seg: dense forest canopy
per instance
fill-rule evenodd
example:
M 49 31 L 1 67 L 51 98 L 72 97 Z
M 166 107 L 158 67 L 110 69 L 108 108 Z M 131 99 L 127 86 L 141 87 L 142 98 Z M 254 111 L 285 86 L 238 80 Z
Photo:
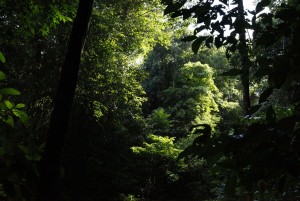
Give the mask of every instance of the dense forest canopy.
M 237 200 L 246 201 L 295 201 L 300 200 L 300 88 L 300 4 L 299 0 L 257 0 L 252 2 L 253 9 L 247 8 L 244 0 L 122 0 L 64 0 L 60 1 L 50 0 L 0 0 L 0 201 L 11 201 L 227 201 Z

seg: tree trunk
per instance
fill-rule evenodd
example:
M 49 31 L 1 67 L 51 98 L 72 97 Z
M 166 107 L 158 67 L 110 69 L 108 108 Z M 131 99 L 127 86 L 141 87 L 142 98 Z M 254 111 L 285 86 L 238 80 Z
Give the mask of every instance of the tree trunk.
M 37 201 L 59 201 L 63 200 L 61 185 L 61 162 L 64 143 L 69 121 L 71 108 L 75 92 L 77 81 L 80 61 L 91 16 L 93 4 L 93 0 L 80 0 L 76 17 L 73 23 L 73 28 L 71 32 L 68 48 L 66 55 L 64 64 L 61 73 L 61 75 L 58 87 L 54 101 L 54 107 L 47 136 L 45 150 L 41 161 L 40 180 L 37 198 Z
M 240 56 L 242 73 L 241 78 L 242 87 L 243 99 L 243 110 L 244 116 L 249 115 L 249 110 L 251 106 L 250 100 L 249 85 L 249 74 L 250 62 L 248 53 L 248 49 L 246 41 L 246 30 L 244 24 L 245 20 L 243 0 L 239 0 L 238 3 L 238 12 L 239 14 L 237 19 L 240 23 L 240 29 L 238 30 L 239 36 L 240 45 L 238 49 L 239 49 L 239 52 Z

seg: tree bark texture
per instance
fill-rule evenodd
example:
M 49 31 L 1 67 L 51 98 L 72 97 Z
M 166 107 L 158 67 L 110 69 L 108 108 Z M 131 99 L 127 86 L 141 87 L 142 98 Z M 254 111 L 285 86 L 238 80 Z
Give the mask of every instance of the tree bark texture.
M 245 17 L 244 13 L 245 13 L 243 2 L 243 0 L 239 0 L 238 3 L 238 16 L 237 20 L 239 21 L 240 25 L 238 30 L 240 46 L 238 47 L 239 51 L 241 63 L 241 68 L 242 72 L 241 77 L 242 88 L 243 98 L 242 103 L 243 101 L 243 110 L 244 116 L 250 115 L 249 114 L 249 110 L 251 106 L 250 100 L 249 83 L 249 74 L 250 62 L 248 53 L 248 49 L 246 41 L 246 31 L 244 23 L 245 21 Z
M 61 73 L 61 75 L 58 87 L 54 101 L 54 107 L 47 136 L 45 150 L 42 158 L 40 170 L 40 180 L 37 198 L 37 201 L 61 201 L 63 198 L 61 187 L 61 162 L 64 143 L 69 121 L 71 109 L 76 87 L 80 62 L 81 56 L 82 54 L 86 36 L 89 26 L 93 5 L 93 0 L 80 0 L 76 16 L 74 20 L 64 64 Z

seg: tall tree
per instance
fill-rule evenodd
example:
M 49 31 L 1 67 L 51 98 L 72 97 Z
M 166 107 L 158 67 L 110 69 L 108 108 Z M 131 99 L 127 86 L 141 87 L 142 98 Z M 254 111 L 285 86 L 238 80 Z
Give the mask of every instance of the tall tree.
M 145 74 L 140 66 L 142 56 L 151 49 L 157 41 L 162 42 L 169 40 L 169 36 L 163 31 L 167 24 L 158 0 L 136 1 L 129 0 L 119 1 L 100 0 L 95 2 L 91 23 L 79 75 L 79 79 L 72 111 L 72 127 L 68 133 L 63 159 L 65 171 L 64 184 L 68 187 L 65 194 L 76 200 L 118 200 L 121 193 L 127 194 L 139 191 L 136 182 L 136 177 L 134 167 L 136 162 L 129 148 L 142 139 L 143 120 L 141 106 L 145 99 L 145 94 L 141 84 Z
M 55 201 L 62 200 L 60 180 L 61 164 L 61 160 L 65 137 L 67 131 L 69 118 L 73 99 L 75 92 L 79 68 L 81 56 L 82 54 L 86 36 L 88 29 L 93 7 L 93 0 L 80 0 L 76 17 L 74 20 L 73 28 L 70 37 L 68 49 L 66 56 L 64 65 L 61 72 L 61 76 L 55 99 L 53 112 L 47 137 L 45 151 L 42 160 L 40 175 L 41 176 L 39 190 L 37 200 L 42 201 Z
M 0 39 L 0 44 L 3 53 L 6 57 L 7 61 L 4 68 L 7 73 L 9 85 L 14 86 L 24 93 L 19 97 L 23 103 L 27 105 L 27 110 L 28 114 L 31 118 L 31 123 L 28 129 L 31 131 L 26 134 L 27 140 L 33 142 L 40 141 L 44 141 L 49 124 L 52 108 L 51 102 L 55 94 L 59 78 L 61 67 L 64 61 L 64 54 L 66 51 L 70 33 L 72 28 L 72 22 L 76 14 L 79 0 L 73 1 L 69 0 L 59 1 L 23 0 L 25 1 L 0 1 Z M 63 54 L 56 54 L 60 52 Z
M 243 0 L 239 0 L 237 6 L 238 10 L 238 14 L 236 22 L 240 26 L 236 26 L 236 32 L 238 33 L 239 37 L 240 44 L 238 48 L 240 56 L 241 70 L 241 79 L 243 94 L 243 106 L 244 116 L 249 115 L 249 111 L 251 106 L 250 100 L 249 85 L 249 75 L 250 63 L 248 50 L 246 36 L 245 17 L 245 11 L 243 3 Z

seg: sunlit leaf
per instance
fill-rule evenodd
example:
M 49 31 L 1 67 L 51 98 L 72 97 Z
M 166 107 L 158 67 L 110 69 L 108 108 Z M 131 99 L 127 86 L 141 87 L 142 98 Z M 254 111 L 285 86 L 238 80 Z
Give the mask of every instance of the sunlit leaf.
M 25 106 L 25 104 L 21 103 L 20 103 L 16 105 L 15 108 L 20 109 L 20 108 L 24 108 Z
M 13 104 L 8 100 L 5 100 L 4 102 L 6 106 L 8 109 L 12 109 L 13 108 Z
M 29 122 L 29 118 L 27 114 L 26 113 L 26 112 L 16 109 L 13 109 L 13 114 L 20 119 L 21 122 L 26 126 L 28 126 Z
M 20 93 L 17 89 L 11 88 L 4 88 L 0 89 L 0 94 L 13 95 L 20 95 Z

